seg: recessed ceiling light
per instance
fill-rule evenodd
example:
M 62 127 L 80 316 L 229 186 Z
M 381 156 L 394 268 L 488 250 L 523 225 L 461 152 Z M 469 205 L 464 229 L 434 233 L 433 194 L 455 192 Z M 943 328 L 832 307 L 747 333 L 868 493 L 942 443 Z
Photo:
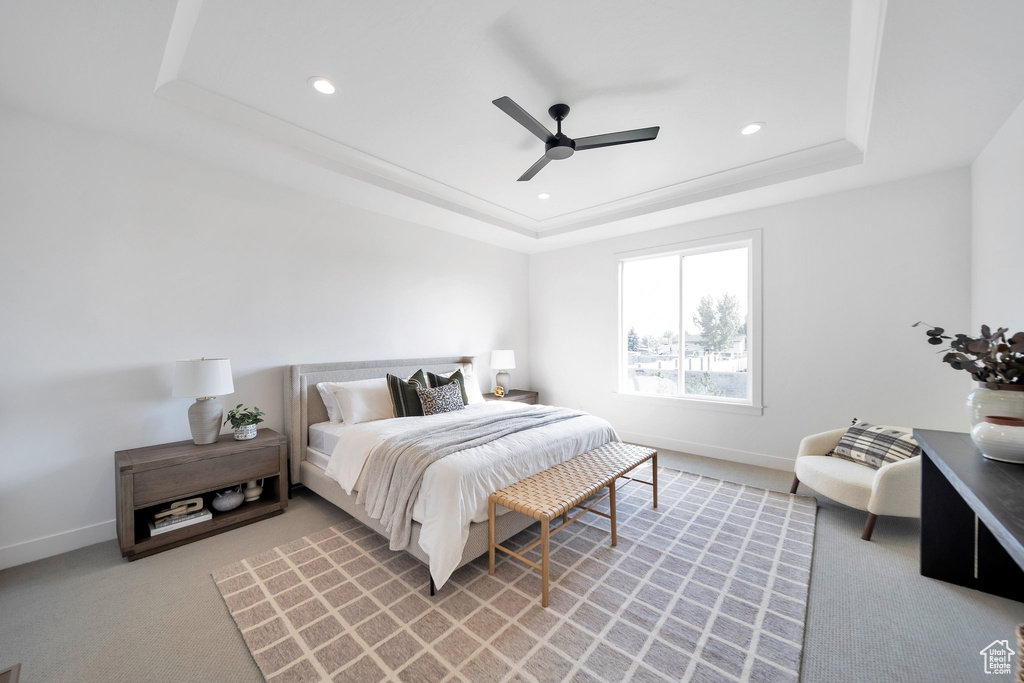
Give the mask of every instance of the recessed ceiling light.
M 537 195 L 538 199 L 545 200 L 550 198 L 551 194 L 546 192 L 542 192 Z
M 308 79 L 308 81 L 312 87 L 320 93 L 329 95 L 335 93 L 335 86 L 327 78 L 315 76 Z
M 767 125 L 763 122 L 752 122 L 743 127 L 740 132 L 744 135 L 750 135 L 759 132 Z

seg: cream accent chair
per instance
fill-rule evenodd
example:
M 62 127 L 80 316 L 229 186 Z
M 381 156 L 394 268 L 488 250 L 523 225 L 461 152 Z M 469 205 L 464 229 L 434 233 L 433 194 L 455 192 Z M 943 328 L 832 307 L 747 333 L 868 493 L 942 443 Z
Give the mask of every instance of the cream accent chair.
M 833 500 L 869 513 L 862 535 L 863 540 L 870 541 L 878 515 L 887 515 L 920 518 L 921 468 L 920 456 L 882 466 L 877 470 L 841 458 L 824 456 L 837 445 L 847 429 L 841 428 L 805 437 L 801 442 L 795 464 L 795 475 L 790 493 L 796 493 L 801 482 Z M 888 426 L 885 428 L 908 432 L 913 431 L 905 428 Z

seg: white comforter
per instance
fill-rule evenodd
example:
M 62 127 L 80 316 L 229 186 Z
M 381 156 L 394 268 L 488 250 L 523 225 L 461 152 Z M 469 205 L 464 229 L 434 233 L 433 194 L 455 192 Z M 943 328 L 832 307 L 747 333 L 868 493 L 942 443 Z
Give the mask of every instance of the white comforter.
M 458 452 L 435 462 L 426 470 L 419 495 L 414 505 L 413 518 L 422 524 L 419 545 L 429 557 L 431 574 L 437 587 L 441 587 L 457 567 L 467 540 L 470 522 L 485 522 L 488 518 L 488 498 L 490 493 L 607 442 L 620 440 L 608 421 L 589 415 L 580 417 L 506 436 L 484 445 Z M 325 471 L 349 493 L 359 490 L 366 459 L 373 448 L 384 439 L 429 420 L 455 422 L 469 415 L 489 410 L 529 410 L 531 406 L 513 402 L 491 402 L 467 406 L 464 410 L 425 417 L 395 418 L 353 425 L 342 432 Z

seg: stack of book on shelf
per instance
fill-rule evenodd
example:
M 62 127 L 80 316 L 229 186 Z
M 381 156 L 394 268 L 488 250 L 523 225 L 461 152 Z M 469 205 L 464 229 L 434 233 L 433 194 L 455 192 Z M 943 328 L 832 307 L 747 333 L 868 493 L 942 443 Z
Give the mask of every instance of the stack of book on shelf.
M 149 528 L 152 536 L 168 532 L 203 522 L 212 519 L 212 513 L 204 507 L 193 512 L 178 516 L 170 516 L 149 522 Z

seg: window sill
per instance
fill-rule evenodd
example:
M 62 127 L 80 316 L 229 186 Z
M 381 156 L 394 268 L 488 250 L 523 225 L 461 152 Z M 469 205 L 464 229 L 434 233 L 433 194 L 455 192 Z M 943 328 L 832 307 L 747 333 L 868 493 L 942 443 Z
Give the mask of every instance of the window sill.
M 668 406 L 672 405 L 693 409 L 749 415 L 763 415 L 763 406 L 758 404 L 737 403 L 724 401 L 718 401 L 678 396 L 620 392 L 612 392 L 617 396 L 630 401 Z

